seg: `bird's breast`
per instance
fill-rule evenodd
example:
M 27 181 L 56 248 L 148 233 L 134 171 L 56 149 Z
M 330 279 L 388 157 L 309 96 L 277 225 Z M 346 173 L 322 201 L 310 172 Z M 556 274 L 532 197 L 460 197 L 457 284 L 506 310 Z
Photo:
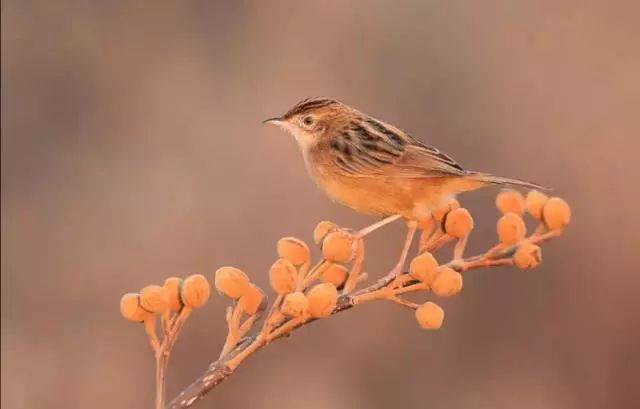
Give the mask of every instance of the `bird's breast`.
M 311 155 L 305 155 L 305 161 L 309 174 L 318 186 L 322 190 L 332 199 L 361 213 L 384 216 L 398 214 L 410 219 L 421 219 L 429 215 L 431 210 L 438 208 L 443 205 L 443 201 L 449 200 L 455 195 L 447 187 L 449 182 L 449 178 L 403 178 L 379 176 L 373 177 L 360 177 L 347 175 L 341 172 L 334 165 L 317 160 Z
M 332 199 L 361 213 L 379 215 L 389 215 L 399 213 L 401 209 L 411 208 L 411 198 L 399 184 L 390 182 L 387 178 L 354 177 L 343 174 L 327 165 L 308 163 L 307 167 L 312 178 L 319 187 Z

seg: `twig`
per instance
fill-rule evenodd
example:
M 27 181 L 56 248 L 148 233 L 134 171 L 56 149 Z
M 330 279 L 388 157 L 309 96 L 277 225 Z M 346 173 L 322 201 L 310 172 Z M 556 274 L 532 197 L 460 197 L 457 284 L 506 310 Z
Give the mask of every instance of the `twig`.
M 175 315 L 173 319 L 169 320 L 167 314 L 162 315 L 162 323 L 163 335 L 162 342 L 159 341 L 156 331 L 155 324 L 155 316 L 151 316 L 144 321 L 144 326 L 152 347 L 156 361 L 156 392 L 155 405 L 156 409 L 163 409 L 165 406 L 166 374 L 166 370 L 170 354 L 183 325 L 191 312 L 191 308 L 185 306 Z
M 398 304 L 409 308 L 410 309 L 414 310 L 418 308 L 420 306 L 416 303 L 414 303 L 396 296 L 393 296 L 388 299 Z
M 465 236 L 457 241 L 454 248 L 454 252 L 453 259 L 455 260 L 459 260 L 463 258 L 463 255 L 467 244 L 468 238 L 468 236 Z
M 347 294 L 353 291 L 357 284 L 359 280 L 359 276 L 361 272 L 364 260 L 365 255 L 364 242 L 362 238 L 356 238 L 355 247 L 355 258 L 352 267 L 349 272 L 347 279 L 344 286 L 343 293 Z
M 230 315 L 227 312 L 228 335 L 220 354 L 220 358 L 227 354 L 237 343 L 241 336 L 239 329 L 242 310 L 237 303 Z

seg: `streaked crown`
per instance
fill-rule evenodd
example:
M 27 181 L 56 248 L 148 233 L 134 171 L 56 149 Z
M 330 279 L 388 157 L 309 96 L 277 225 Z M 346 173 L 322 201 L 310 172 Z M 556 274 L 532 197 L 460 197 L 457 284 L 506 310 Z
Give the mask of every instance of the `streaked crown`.
M 301 101 L 296 104 L 288 111 L 283 115 L 282 119 L 289 119 L 295 116 L 304 114 L 309 113 L 320 110 L 322 108 L 331 107 L 338 108 L 342 106 L 346 107 L 345 105 L 336 100 L 328 98 L 322 97 L 315 97 L 313 98 L 307 98 Z

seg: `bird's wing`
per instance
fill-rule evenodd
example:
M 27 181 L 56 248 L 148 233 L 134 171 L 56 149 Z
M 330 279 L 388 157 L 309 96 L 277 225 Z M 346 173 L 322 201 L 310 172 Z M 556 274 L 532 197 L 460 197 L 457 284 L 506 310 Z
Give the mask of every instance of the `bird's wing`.
M 345 130 L 332 138 L 328 142 L 329 154 L 332 161 L 342 173 L 350 176 L 359 177 L 391 176 L 409 178 L 441 177 L 448 176 L 460 176 L 468 174 L 458 163 L 449 156 L 435 148 L 421 143 L 397 128 L 374 119 L 369 118 L 364 121 L 350 124 Z

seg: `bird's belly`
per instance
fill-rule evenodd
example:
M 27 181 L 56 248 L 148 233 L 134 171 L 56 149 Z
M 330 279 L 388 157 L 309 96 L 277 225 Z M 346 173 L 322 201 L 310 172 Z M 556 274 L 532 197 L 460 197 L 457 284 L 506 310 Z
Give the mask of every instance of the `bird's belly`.
M 452 196 L 446 194 L 446 189 L 442 189 L 442 178 L 436 179 L 415 179 L 376 177 L 354 177 L 333 174 L 320 177 L 314 177 L 317 183 L 332 199 L 361 213 L 384 216 L 399 214 L 409 219 L 421 219 L 428 216 L 432 210 L 439 207 L 446 198 Z

